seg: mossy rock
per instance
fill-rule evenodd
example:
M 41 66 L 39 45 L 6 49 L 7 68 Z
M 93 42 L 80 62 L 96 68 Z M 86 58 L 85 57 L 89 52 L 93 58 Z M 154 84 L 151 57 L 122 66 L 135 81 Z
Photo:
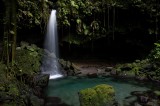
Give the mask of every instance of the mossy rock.
M 95 88 L 94 86 L 94 89 L 97 93 L 99 100 L 99 104 L 100 102 L 101 106 L 105 106 L 107 102 L 108 103 L 114 101 L 115 92 L 113 87 L 109 85 L 103 84 L 99 85 L 98 84 Z
M 98 98 L 97 93 L 94 89 L 90 88 L 89 88 L 82 90 L 79 92 L 80 104 L 82 106 L 98 106 Z
M 80 91 L 79 94 L 80 106 L 112 106 L 115 101 L 115 92 L 113 87 L 109 85 L 103 84 L 99 85 L 98 85 L 92 88 L 88 88 Z
M 26 106 L 27 103 L 27 106 L 42 106 L 39 104 L 44 104 L 42 100 L 35 96 L 30 96 L 31 93 L 33 93 L 33 89 L 32 89 L 27 85 L 26 84 L 32 85 L 31 80 L 32 82 L 33 76 L 37 75 L 40 71 L 40 66 L 41 58 L 43 54 L 43 50 L 39 48 L 35 45 L 30 45 L 27 43 L 23 42 L 22 44 L 21 42 L 21 47 L 18 47 L 18 49 L 16 49 L 16 55 L 14 65 L 13 67 L 9 67 L 7 71 L 7 67 L 7 66 L 1 62 L 0 63 L 0 101 L 2 104 L 2 106 Z M 42 79 L 43 81 L 39 81 L 39 79 L 36 85 L 46 86 L 47 80 L 44 81 L 47 78 L 46 77 Z M 6 73 L 7 72 L 7 75 Z M 31 83 L 28 83 L 29 82 Z
M 16 51 L 16 58 L 14 70 L 17 70 L 17 74 L 18 73 L 21 75 L 25 74 L 29 75 L 33 75 L 35 73 L 39 72 L 40 68 L 41 54 L 40 56 L 39 52 L 35 51 L 37 50 L 34 46 L 33 48 L 30 46 L 26 46 L 31 49 L 24 48 Z
M 138 79 L 137 78 L 141 80 L 144 79 L 146 79 L 147 74 L 148 75 L 155 74 L 157 75 L 155 69 L 154 71 L 153 66 L 150 62 L 149 59 L 146 59 L 142 60 L 134 60 L 136 61 L 132 63 L 120 64 L 119 64 L 114 67 L 118 75 L 126 78 L 134 78 Z M 141 75 L 143 75 L 143 78 L 141 78 Z M 151 75 L 153 76 L 155 75 Z M 139 77 L 140 75 L 140 79 Z

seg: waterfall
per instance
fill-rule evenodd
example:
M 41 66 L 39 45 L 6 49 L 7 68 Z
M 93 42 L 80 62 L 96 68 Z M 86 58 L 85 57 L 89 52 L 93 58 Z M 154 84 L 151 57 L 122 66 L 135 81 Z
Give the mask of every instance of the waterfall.
M 42 63 L 42 67 L 41 68 L 42 74 L 50 74 L 50 79 L 55 79 L 63 76 L 60 71 L 60 69 L 58 59 L 59 55 L 58 48 L 58 40 L 57 27 L 56 14 L 56 10 L 52 10 L 51 13 L 48 24 L 47 28 L 46 39 L 45 37 L 44 48 L 44 55 Z

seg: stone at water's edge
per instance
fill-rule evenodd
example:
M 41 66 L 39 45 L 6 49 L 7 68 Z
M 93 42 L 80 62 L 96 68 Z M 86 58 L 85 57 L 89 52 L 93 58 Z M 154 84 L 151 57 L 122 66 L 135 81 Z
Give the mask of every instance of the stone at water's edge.
M 66 61 L 62 59 L 59 59 L 59 62 L 62 68 L 64 69 L 65 73 L 69 76 L 74 76 L 80 74 L 80 70 L 76 65 L 69 61 Z
M 90 78 L 97 78 L 98 77 L 97 73 L 89 73 L 86 75 Z
M 28 105 L 34 106 L 44 106 L 44 99 L 38 98 L 37 96 L 33 95 L 30 96 L 30 102 L 32 103 L 27 105 L 30 106 Z
M 33 77 L 32 85 L 32 89 L 34 90 L 32 90 L 34 94 L 35 95 L 42 98 L 44 97 L 44 94 L 43 89 L 48 86 L 49 78 L 50 75 L 48 74 L 39 74 L 41 75 L 37 75 Z
M 113 87 L 109 85 L 103 84 L 99 85 L 98 85 L 92 88 L 88 88 L 80 91 L 79 94 L 80 106 L 113 106 L 115 102 L 115 92 Z
M 113 69 L 113 67 L 106 67 L 105 72 L 111 72 Z
M 33 81 L 33 86 L 38 86 L 42 88 L 46 87 L 47 86 L 49 81 L 49 76 L 51 75 L 47 74 L 41 74 L 34 76 Z

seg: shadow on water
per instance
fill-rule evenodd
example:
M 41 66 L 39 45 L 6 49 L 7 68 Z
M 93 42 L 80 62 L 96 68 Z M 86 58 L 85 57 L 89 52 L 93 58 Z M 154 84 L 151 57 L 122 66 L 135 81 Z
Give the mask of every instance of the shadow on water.
M 60 98 L 56 97 L 48 97 L 46 98 L 45 99 L 45 106 L 70 106 L 62 102 Z

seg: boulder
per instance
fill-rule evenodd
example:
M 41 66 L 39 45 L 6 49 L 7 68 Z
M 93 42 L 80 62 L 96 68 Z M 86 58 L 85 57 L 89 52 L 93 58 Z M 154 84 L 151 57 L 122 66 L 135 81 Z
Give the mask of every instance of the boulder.
M 133 71 L 123 71 L 118 73 L 120 74 L 118 76 L 122 78 L 135 78 L 135 72 Z
M 113 67 L 106 67 L 105 70 L 105 72 L 111 72 L 113 69 Z
M 142 74 L 135 76 L 135 79 L 141 81 L 143 81 L 148 80 L 147 75 L 143 74 Z
M 139 95 L 139 102 L 145 104 L 147 104 L 148 100 L 149 102 L 149 97 L 141 95 L 140 97 Z
M 90 88 L 86 88 L 88 89 L 81 90 L 79 93 L 80 106 L 98 106 L 99 102 L 98 104 L 98 97 L 97 93 L 94 89 Z
M 76 75 L 81 74 L 79 67 L 72 63 L 73 62 L 62 60 L 64 59 L 59 59 L 59 62 L 62 68 L 63 68 L 65 72 L 68 76 L 72 76 Z
M 90 78 L 94 78 L 98 77 L 97 73 L 89 73 L 86 75 Z
M 44 100 L 37 97 L 38 96 L 32 95 L 30 97 L 30 102 L 31 106 L 44 106 Z
M 40 74 L 35 76 L 34 76 L 32 80 L 32 91 L 34 94 L 35 95 L 42 98 L 43 96 L 44 98 L 44 91 L 43 93 L 44 88 L 48 86 L 49 78 L 49 74 Z
M 49 74 L 40 74 L 33 77 L 33 86 L 38 86 L 42 88 L 46 87 L 47 85 L 48 87 L 49 78 Z
M 116 70 L 112 70 L 110 73 L 110 75 L 117 75 L 117 71 Z
M 98 85 L 92 88 L 88 88 L 80 91 L 78 94 L 79 94 L 80 106 L 113 106 L 113 105 L 115 102 L 115 92 L 112 86 L 104 84 L 100 84 L 102 85 Z
M 105 70 L 106 69 L 98 68 L 97 71 L 98 76 L 102 76 L 106 75 L 107 71 L 106 73 Z

